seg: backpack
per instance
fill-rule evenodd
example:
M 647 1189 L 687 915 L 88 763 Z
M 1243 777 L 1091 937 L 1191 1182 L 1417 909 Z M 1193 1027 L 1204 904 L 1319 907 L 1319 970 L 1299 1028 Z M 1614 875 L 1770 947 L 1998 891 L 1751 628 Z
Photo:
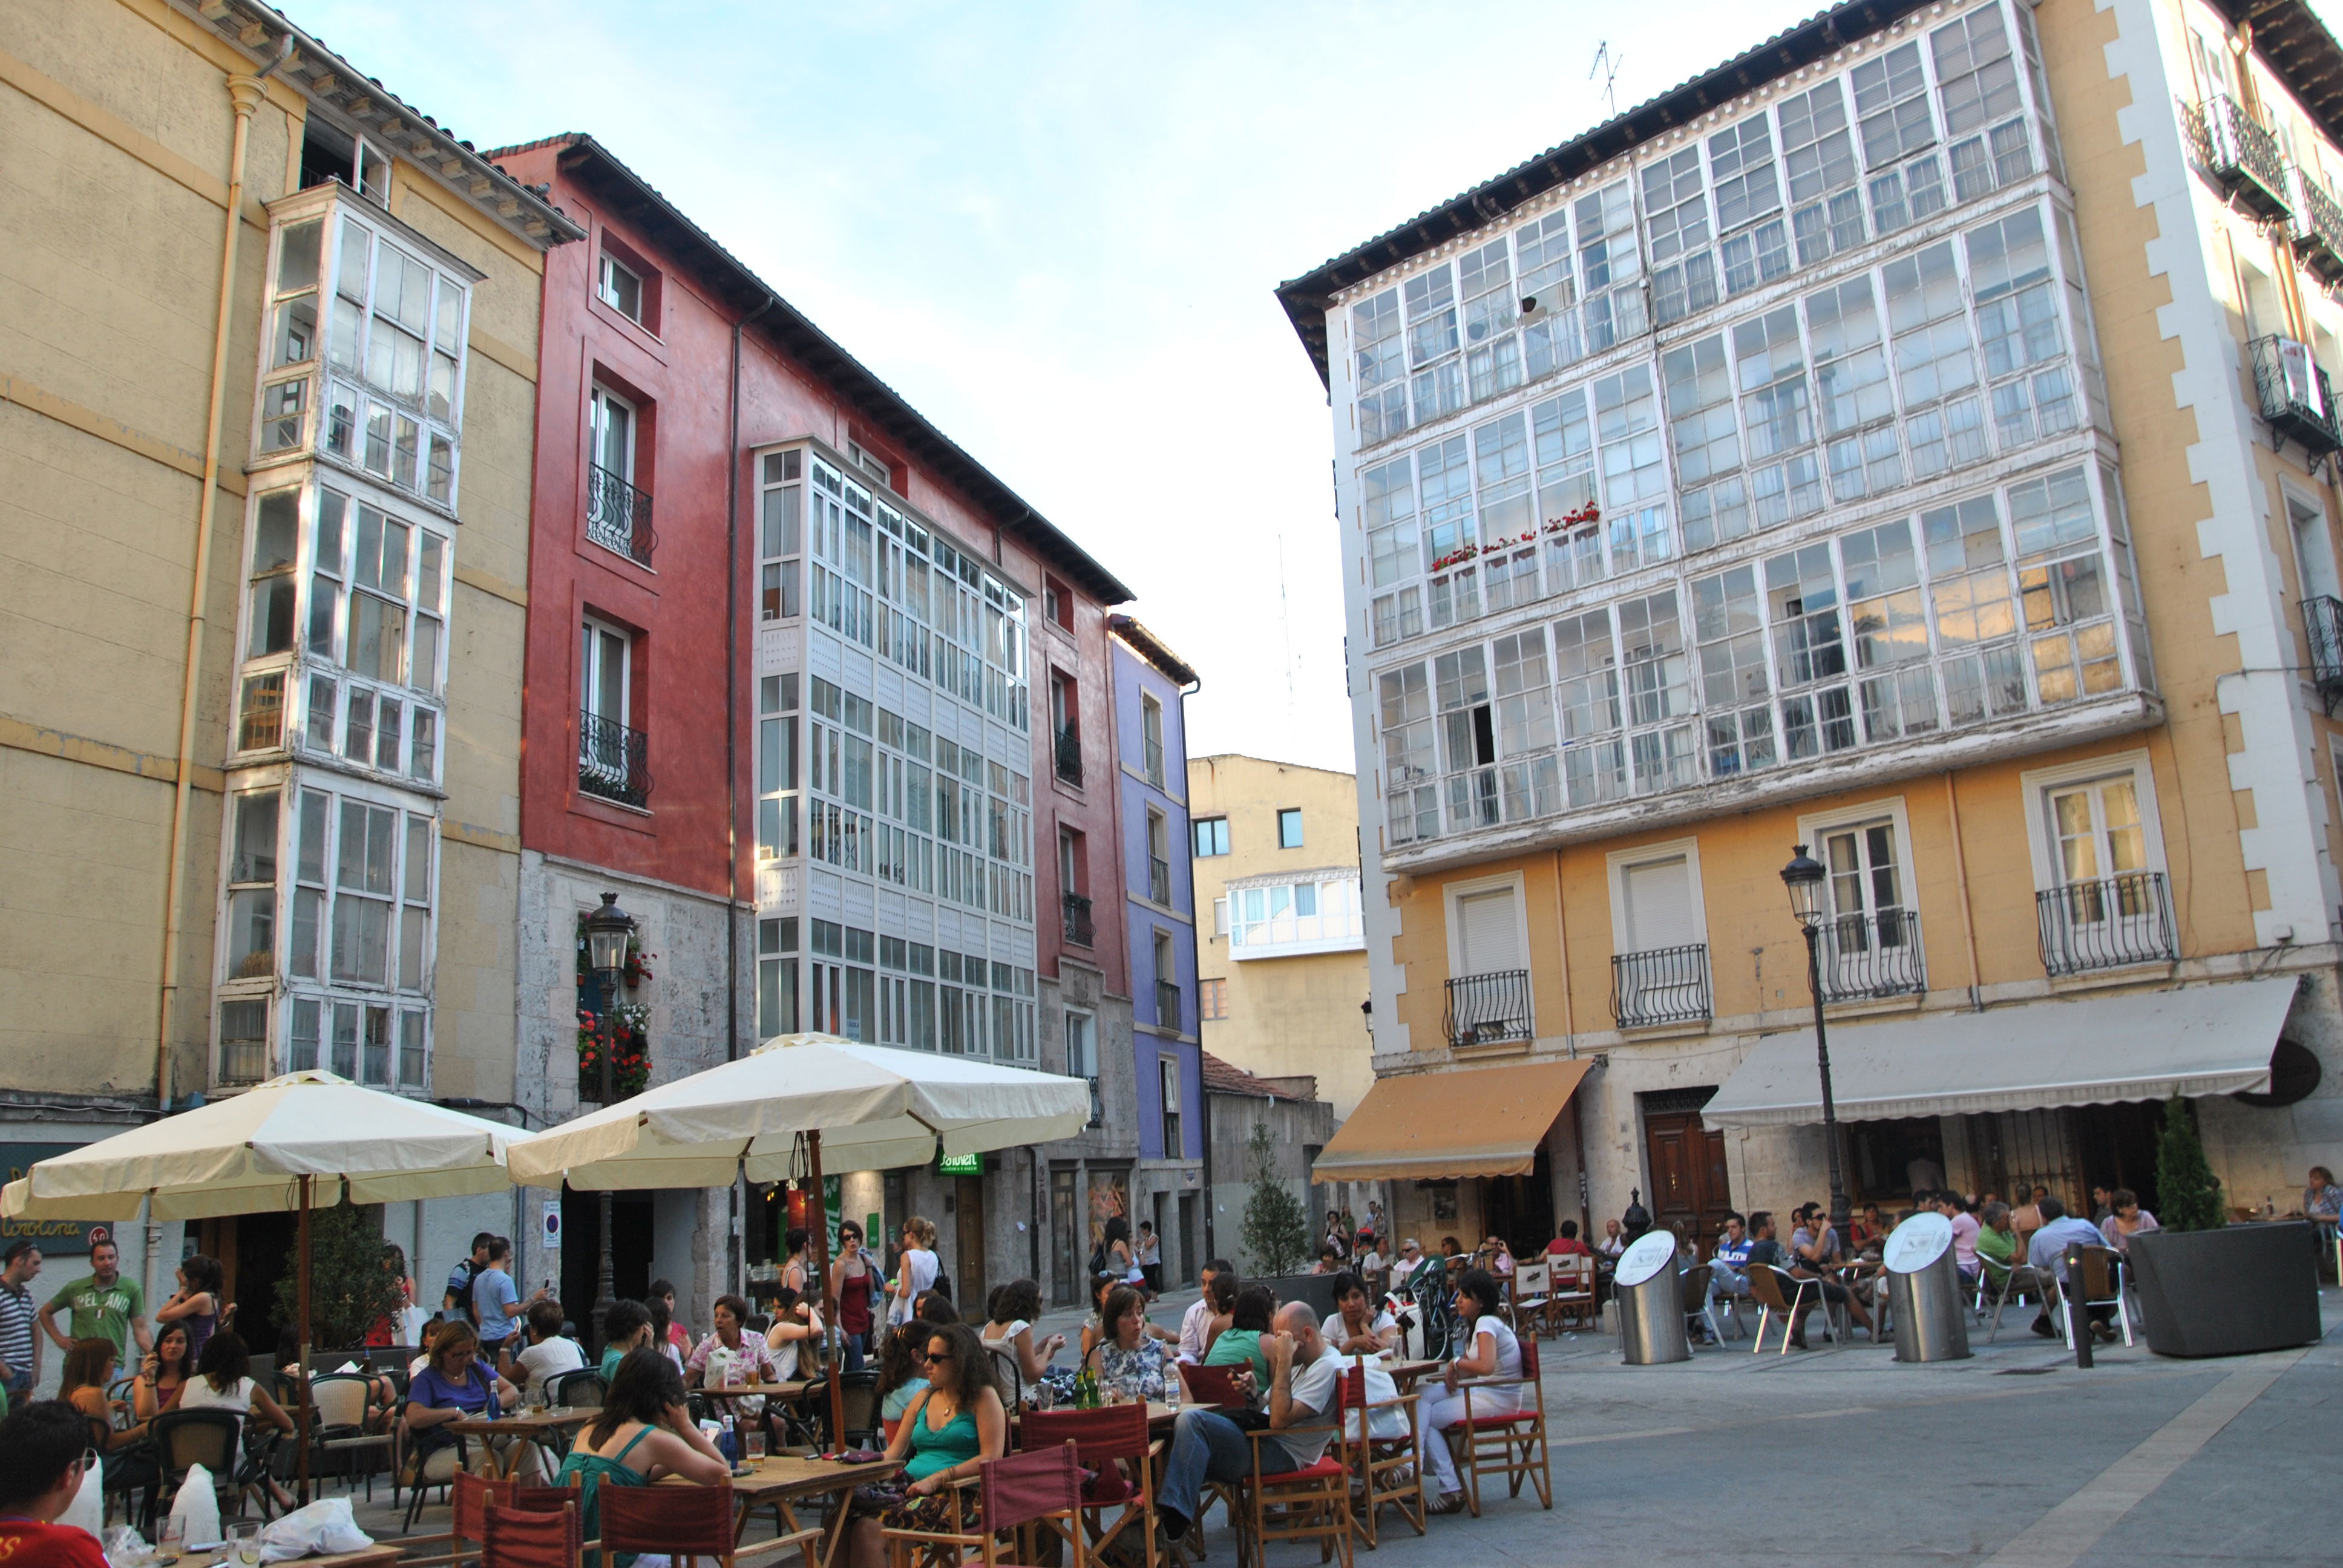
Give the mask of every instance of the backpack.
M 473 1295 L 478 1271 L 468 1261 L 459 1266 L 465 1270 L 465 1280 L 461 1288 L 453 1291 L 456 1302 L 455 1312 L 464 1321 L 474 1320 Z
M 1108 1256 L 1106 1244 L 1102 1241 L 1096 1244 L 1090 1261 L 1090 1273 L 1094 1279 L 1109 1272 Z

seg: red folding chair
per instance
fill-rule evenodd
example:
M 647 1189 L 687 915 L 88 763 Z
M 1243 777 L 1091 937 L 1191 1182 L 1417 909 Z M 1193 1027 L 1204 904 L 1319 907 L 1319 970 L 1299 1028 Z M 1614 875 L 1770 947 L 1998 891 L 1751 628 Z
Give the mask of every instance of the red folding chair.
M 1503 1474 L 1509 1482 L 1509 1496 L 1518 1497 L 1524 1478 L 1533 1483 L 1545 1510 L 1552 1510 L 1551 1473 L 1537 1342 L 1531 1338 L 1518 1340 L 1523 1371 L 1518 1378 L 1490 1376 L 1463 1379 L 1457 1385 L 1464 1392 L 1464 1415 L 1457 1429 L 1465 1435 L 1464 1474 L 1471 1510 L 1475 1518 L 1481 1514 L 1481 1476 Z M 1512 1388 L 1521 1407 L 1513 1412 L 1492 1412 L 1485 1395 L 1481 1413 L 1473 1412 L 1473 1390 L 1490 1391 Z
M 1419 1536 L 1425 1533 L 1425 1498 L 1415 1468 L 1419 1451 L 1418 1393 L 1409 1392 L 1389 1401 L 1368 1402 L 1363 1365 L 1353 1363 L 1337 1382 L 1338 1417 L 1344 1425 L 1340 1442 L 1359 1512 L 1359 1533 L 1372 1551 L 1379 1548 L 1379 1515 L 1384 1506 L 1395 1506 Z M 1403 1436 L 1375 1437 L 1371 1429 L 1375 1412 L 1397 1409 L 1404 1412 L 1408 1430 Z
M 580 1568 L 582 1543 L 581 1515 L 576 1502 L 565 1502 L 558 1512 L 548 1513 L 521 1508 L 489 1505 L 484 1513 L 483 1568 Z
M 1081 1517 L 1083 1510 L 1081 1472 L 1074 1441 L 1054 1449 L 1028 1451 L 980 1464 L 979 1483 L 981 1518 L 972 1528 L 932 1531 L 883 1530 L 893 1563 L 900 1565 L 918 1549 L 932 1559 L 949 1553 L 951 1561 L 963 1561 L 972 1549 L 988 1568 L 1004 1568 L 1001 1537 L 1013 1533 L 1019 1542 L 1018 1562 L 1036 1560 L 1036 1525 L 1056 1534 L 1066 1550 L 1064 1568 L 1086 1568 L 1091 1560 Z
M 1234 1381 L 1233 1369 L 1177 1362 L 1190 1403 L 1226 1411 L 1249 1409 L 1247 1398 Z M 1199 1498 L 1195 1531 L 1201 1532 L 1203 1517 L 1215 1502 L 1222 1505 L 1228 1525 L 1239 1533 L 1241 1546 L 1245 1507 L 1243 1481 L 1220 1482 L 1208 1479 Z
M 516 1508 L 527 1512 L 556 1512 L 566 1503 L 582 1504 L 580 1489 L 576 1484 L 556 1487 L 525 1487 L 511 1480 L 485 1478 L 468 1472 L 458 1472 L 451 1483 L 451 1528 L 446 1533 L 420 1537 L 407 1537 L 401 1542 L 402 1551 L 447 1543 L 447 1551 L 433 1555 L 402 1555 L 401 1568 L 434 1568 L 477 1560 L 479 1543 L 485 1541 L 485 1514 L 490 1507 Z
M 1071 1441 L 1081 1468 L 1095 1473 L 1082 1490 L 1083 1516 L 1093 1555 L 1102 1555 L 1125 1531 L 1135 1528 L 1146 1568 L 1158 1568 L 1154 1462 L 1165 1445 L 1151 1437 L 1146 1405 L 1135 1402 L 1092 1410 L 1028 1412 L 1021 1419 L 1021 1447 L 1038 1452 Z M 1117 1510 L 1111 1525 L 1107 1522 L 1110 1510 Z
M 706 1558 L 729 1567 L 763 1560 L 795 1547 L 802 1552 L 808 1568 L 814 1568 L 817 1559 L 814 1544 L 824 1533 L 818 1525 L 779 1534 L 744 1549 L 738 1545 L 739 1518 L 734 1493 L 729 1484 L 719 1486 L 603 1487 L 598 1493 L 598 1547 L 610 1553 L 657 1553 L 685 1561 Z

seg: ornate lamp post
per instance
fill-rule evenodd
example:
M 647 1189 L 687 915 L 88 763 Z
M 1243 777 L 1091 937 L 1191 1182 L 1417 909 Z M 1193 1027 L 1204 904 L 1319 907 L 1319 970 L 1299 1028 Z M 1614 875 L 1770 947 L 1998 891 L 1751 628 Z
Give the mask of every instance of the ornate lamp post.
M 1849 1201 L 1843 1181 L 1839 1138 L 1825 1030 L 1824 999 L 1820 980 L 1818 940 L 1827 919 L 1823 908 L 1823 889 L 1827 874 L 1823 865 L 1806 854 L 1806 845 L 1794 846 L 1794 859 L 1780 871 L 1795 915 L 1800 922 L 1806 945 L 1827 1160 L 1831 1223 L 1843 1243 L 1849 1231 Z
M 588 916 L 585 924 L 590 966 L 599 984 L 603 1000 L 597 1028 L 602 1039 L 599 1097 L 603 1105 L 613 1103 L 613 1059 L 616 1044 L 611 1018 L 636 920 L 618 906 L 616 893 L 603 892 L 601 907 Z M 598 1261 L 591 1336 L 598 1349 L 602 1324 L 615 1298 L 612 1240 L 612 1193 L 606 1189 L 598 1194 Z

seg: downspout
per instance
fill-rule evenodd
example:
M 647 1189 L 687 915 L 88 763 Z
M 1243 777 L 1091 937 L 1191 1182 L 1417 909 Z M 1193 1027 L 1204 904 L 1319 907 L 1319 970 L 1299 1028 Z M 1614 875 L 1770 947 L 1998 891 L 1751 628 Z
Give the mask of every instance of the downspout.
M 228 187 L 192 578 L 174 799 L 166 873 L 164 938 L 158 998 L 156 1098 L 157 1116 L 168 1114 L 173 1096 L 170 1030 L 177 986 L 185 859 L 198 687 L 206 628 L 206 603 L 216 496 L 226 363 L 236 264 L 242 231 L 245 176 L 251 116 L 265 95 L 264 80 L 289 61 L 297 46 L 289 32 L 280 39 L 276 54 L 254 74 L 231 75 L 226 80 L 234 118 Z M 145 1287 L 150 1299 L 159 1300 L 161 1226 L 148 1204 L 146 1223 Z
M 164 942 L 158 1007 L 156 1099 L 158 1114 L 167 1113 L 172 1100 L 169 1026 L 176 989 L 183 870 L 199 676 L 207 621 L 206 600 L 219 467 L 218 455 L 236 268 L 241 236 L 246 165 L 251 116 L 263 96 L 263 80 L 289 59 L 295 45 L 288 33 L 275 57 L 252 75 L 229 76 L 226 85 L 235 117 L 224 236 L 193 570 L 175 794 L 166 877 Z
M 1956 890 L 1960 904 L 1962 927 L 1970 979 L 1969 998 L 1972 1010 L 1982 1011 L 1981 976 L 1956 796 L 1955 773 L 1948 769 L 1945 775 L 1947 816 L 1956 877 Z
M 1562 955 L 1563 1025 L 1568 1057 L 1575 1059 L 1574 1023 L 1566 933 L 1566 909 L 1563 890 L 1563 849 L 1558 846 L 1553 852 L 1557 919 L 1557 944 Z M 1570 1099 L 1582 1236 L 1591 1236 L 1590 1187 L 1587 1164 L 1582 1093 L 1585 1084 L 1583 1078 Z
M 740 951 L 739 909 L 738 804 L 738 609 L 741 588 L 738 510 L 740 466 L 739 405 L 741 345 L 744 328 L 771 307 L 776 298 L 769 293 L 762 304 L 746 317 L 736 319 L 731 334 L 729 372 L 729 432 L 727 518 L 725 731 L 727 815 L 727 1060 L 739 1060 Z M 749 1212 L 744 1178 L 736 1169 L 732 1206 L 734 1222 L 728 1226 L 730 1252 L 726 1273 L 730 1288 L 738 1289 L 743 1279 L 745 1215 Z

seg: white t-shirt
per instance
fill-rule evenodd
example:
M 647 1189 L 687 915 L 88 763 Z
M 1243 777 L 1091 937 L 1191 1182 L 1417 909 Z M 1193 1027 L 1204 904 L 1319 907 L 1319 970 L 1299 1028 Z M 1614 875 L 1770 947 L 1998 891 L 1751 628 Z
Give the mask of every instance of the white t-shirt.
M 933 1251 L 919 1248 L 905 1249 L 899 1258 L 899 1279 L 910 1281 L 910 1288 L 906 1294 L 890 1299 L 886 1321 L 891 1325 L 910 1322 L 918 1296 L 933 1286 L 939 1273 L 939 1260 Z
M 215 1391 L 208 1378 L 198 1376 L 189 1380 L 184 1384 L 176 1408 L 182 1410 L 226 1410 L 242 1417 L 248 1414 L 252 1406 L 255 1380 L 248 1376 L 239 1380 L 224 1392 Z
M 1274 1435 L 1302 1469 L 1317 1462 L 1334 1434 L 1334 1413 L 1339 1379 L 1351 1364 L 1345 1358 L 1328 1348 L 1308 1365 L 1294 1364 L 1290 1374 L 1289 1395 L 1292 1402 L 1316 1412 L 1316 1421 L 1280 1430 Z
M 768 1344 L 771 1352 L 774 1381 L 791 1381 L 797 1378 L 801 1352 L 817 1343 L 818 1340 L 811 1338 L 790 1339 L 775 1342 L 769 1338 Z M 823 1325 L 817 1309 L 809 1304 L 807 1325 L 819 1336 Z
M 1499 1317 L 1485 1314 L 1469 1325 L 1460 1325 L 1456 1342 L 1460 1348 L 1470 1347 L 1464 1353 L 1476 1353 L 1478 1335 L 1485 1333 L 1493 1337 L 1496 1352 L 1495 1372 L 1484 1375 L 1501 1378 L 1519 1378 L 1523 1373 L 1520 1344 L 1512 1329 Z M 1519 1386 L 1474 1388 L 1472 1400 L 1476 1410 L 1500 1414 L 1520 1409 L 1523 1391 Z
M 547 1381 L 566 1372 L 585 1368 L 584 1352 L 576 1341 L 558 1334 L 521 1350 L 515 1358 L 516 1364 L 525 1374 L 522 1383 L 524 1400 L 534 1402 L 544 1397 Z

